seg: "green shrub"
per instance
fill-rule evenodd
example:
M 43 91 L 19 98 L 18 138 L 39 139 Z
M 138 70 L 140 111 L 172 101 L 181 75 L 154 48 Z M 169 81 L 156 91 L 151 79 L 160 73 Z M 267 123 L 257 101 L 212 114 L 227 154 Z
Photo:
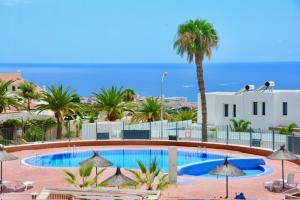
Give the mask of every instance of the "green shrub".
M 293 134 L 294 128 L 297 128 L 297 124 L 296 123 L 292 123 L 290 124 L 286 127 L 281 128 L 279 131 L 280 134 L 293 135 L 294 133 Z
M 73 131 L 68 131 L 62 136 L 65 138 L 74 138 L 76 135 L 77 134 Z
M 250 131 L 250 127 L 251 123 L 250 121 L 241 120 L 231 119 L 230 121 L 232 125 L 232 131 L 237 132 L 245 132 Z
M 40 127 L 34 126 L 30 128 L 31 129 L 26 130 L 24 136 L 23 136 L 25 140 L 30 142 L 41 141 L 43 140 L 44 129 L 43 129 Z

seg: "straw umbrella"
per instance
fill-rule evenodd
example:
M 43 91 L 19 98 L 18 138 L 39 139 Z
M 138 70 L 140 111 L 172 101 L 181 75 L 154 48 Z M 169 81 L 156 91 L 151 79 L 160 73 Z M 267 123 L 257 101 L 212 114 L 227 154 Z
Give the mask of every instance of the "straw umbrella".
M 228 159 L 229 158 L 225 157 L 224 162 L 225 163 L 216 167 L 216 168 L 209 172 L 209 174 L 213 175 L 217 175 L 226 176 L 226 197 L 224 198 L 228 198 L 228 177 L 231 176 L 242 176 L 246 174 L 241 170 L 229 164 Z
M 285 147 L 285 145 L 281 145 L 279 149 L 275 151 L 270 155 L 268 157 L 269 159 L 276 160 L 281 160 L 282 162 L 282 189 L 284 190 L 284 160 L 298 160 L 299 158 L 299 157 L 291 152 L 288 151 Z
M 104 158 L 100 156 L 98 152 L 97 151 L 93 151 L 93 155 L 92 157 L 81 162 L 80 161 L 80 165 L 84 165 L 87 164 L 91 165 L 96 168 L 96 176 L 98 172 L 97 170 L 98 168 L 102 168 L 109 167 L 113 165 L 113 163 L 107 159 Z M 97 184 L 97 177 L 96 179 L 96 186 Z
M 102 183 L 106 184 L 111 187 L 118 187 L 119 189 L 119 186 L 126 185 L 132 185 L 136 183 L 134 180 L 128 177 L 123 174 L 122 173 L 120 167 L 117 167 L 116 172 L 114 175 L 108 178 L 102 182 Z
M 5 161 L 15 160 L 18 158 L 13 155 L 8 153 L 4 150 L 3 144 L 2 146 L 0 143 L 0 154 L 1 170 L 1 181 L 0 179 L 1 187 L 1 193 L 3 189 L 3 183 L 2 185 L 3 179 L 3 173 L 2 162 Z

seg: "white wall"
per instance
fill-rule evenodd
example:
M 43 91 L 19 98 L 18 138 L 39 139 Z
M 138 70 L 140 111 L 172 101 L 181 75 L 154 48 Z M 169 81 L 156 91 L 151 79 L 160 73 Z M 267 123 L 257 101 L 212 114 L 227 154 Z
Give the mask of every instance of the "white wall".
M 123 128 L 123 122 L 98 122 L 96 123 L 86 123 L 82 125 L 82 139 L 85 140 L 96 140 L 96 132 L 108 132 L 110 136 L 110 138 L 119 138 L 121 133 L 121 131 Z M 97 128 L 96 126 L 97 124 Z
M 36 112 L 32 112 L 30 113 L 26 111 L 20 111 L 22 112 L 8 113 L 4 113 L 0 114 L 0 121 L 5 121 L 9 119 L 19 119 L 17 120 L 24 119 L 22 120 L 31 119 L 45 119 L 51 117 L 55 118 L 54 117 L 53 113 L 46 111 L 44 111 L 40 113 Z
M 300 91 L 296 90 L 292 91 L 284 90 L 280 91 L 274 90 L 276 91 L 254 91 L 246 92 L 241 94 L 237 94 L 233 92 L 221 92 L 207 93 L 208 124 L 213 125 L 228 125 L 233 117 L 233 104 L 236 104 L 237 108 L 236 113 L 237 114 L 236 119 L 242 119 L 250 121 L 252 128 L 268 129 L 270 127 L 285 126 L 291 123 L 297 123 L 300 127 Z M 284 116 L 282 113 L 282 103 L 287 101 L 288 105 L 288 115 Z M 198 123 L 201 123 L 202 116 L 201 115 L 201 102 L 198 96 Z M 224 104 L 229 104 L 229 117 L 224 117 Z M 258 102 L 257 115 L 253 115 L 253 102 Z M 265 115 L 262 115 L 262 102 L 266 102 L 266 108 Z

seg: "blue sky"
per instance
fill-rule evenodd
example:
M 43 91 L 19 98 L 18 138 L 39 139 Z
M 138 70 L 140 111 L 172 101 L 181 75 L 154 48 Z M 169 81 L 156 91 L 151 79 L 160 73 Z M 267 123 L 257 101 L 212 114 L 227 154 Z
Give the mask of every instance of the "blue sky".
M 300 0 L 295 0 L 0 0 L 0 62 L 50 62 L 55 63 L 66 62 L 113 63 L 152 62 L 156 63 L 169 62 L 186 62 L 186 58 L 180 58 L 173 49 L 173 43 L 178 25 L 189 19 L 203 18 L 214 24 L 220 38 L 219 47 L 210 61 L 215 62 L 242 62 L 273 61 L 300 61 Z

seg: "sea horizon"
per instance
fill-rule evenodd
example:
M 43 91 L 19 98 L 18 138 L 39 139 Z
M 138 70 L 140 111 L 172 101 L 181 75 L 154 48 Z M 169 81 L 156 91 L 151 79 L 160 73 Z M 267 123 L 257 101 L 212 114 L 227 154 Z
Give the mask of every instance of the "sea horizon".
M 198 89 L 197 84 L 195 64 L 181 63 L 0 63 L 0 73 L 13 73 L 20 69 L 23 77 L 28 80 L 36 83 L 41 87 L 45 86 L 62 84 L 66 87 L 70 86 L 74 90 L 81 96 L 90 96 L 95 92 L 99 92 L 102 87 L 108 88 L 114 85 L 125 88 L 132 88 L 141 96 L 160 96 L 161 75 L 164 71 L 168 71 L 168 75 L 165 80 L 164 85 L 165 96 L 170 97 L 176 96 L 187 97 L 189 102 L 196 102 Z M 300 89 L 300 83 L 297 74 L 300 74 L 300 62 L 294 61 L 282 61 L 278 62 L 204 62 L 204 72 L 207 92 L 224 91 L 237 91 L 247 84 L 253 84 L 257 87 L 267 81 L 275 81 L 275 89 Z

